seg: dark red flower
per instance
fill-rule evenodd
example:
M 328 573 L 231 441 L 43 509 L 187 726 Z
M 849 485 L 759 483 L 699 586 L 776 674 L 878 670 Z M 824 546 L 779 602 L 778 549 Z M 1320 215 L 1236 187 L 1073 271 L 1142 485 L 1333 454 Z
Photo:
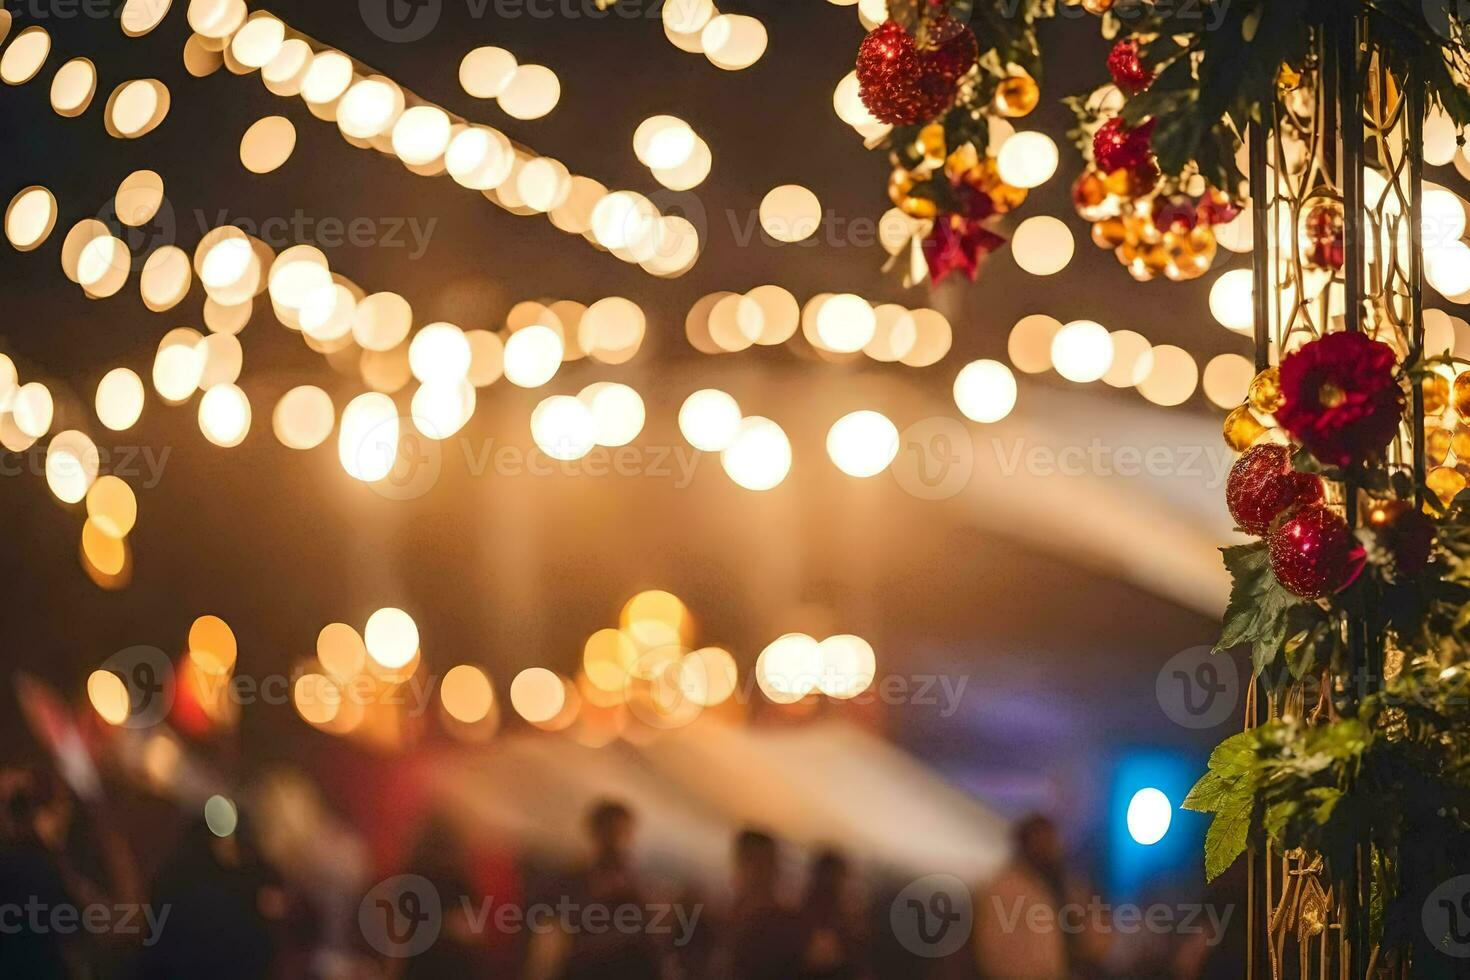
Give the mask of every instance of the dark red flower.
M 1188 231 L 1194 228 L 1197 220 L 1197 208 L 1193 199 L 1184 194 L 1176 194 L 1156 201 L 1152 215 L 1155 226 L 1161 232 L 1174 230 Z
M 977 277 L 981 258 L 1004 244 L 1005 239 L 986 228 L 978 221 L 953 213 L 942 213 L 936 220 L 933 230 L 923 241 L 922 246 L 932 281 L 937 285 L 955 271 L 964 272 L 972 281 Z
M 1130 95 L 1136 95 L 1147 89 L 1153 82 L 1156 74 L 1143 65 L 1140 56 L 1140 47 L 1135 39 L 1125 39 L 1117 42 L 1111 50 L 1107 60 L 1107 68 L 1115 84 L 1124 92 Z
M 1109 173 L 1119 169 L 1128 169 L 1140 167 L 1149 162 L 1151 155 L 1151 136 L 1155 121 L 1151 119 L 1131 130 L 1120 117 L 1114 117 L 1103 124 L 1094 134 L 1093 145 L 1094 160 L 1102 171 Z
M 1398 432 L 1405 395 L 1394 375 L 1396 359 L 1393 349 L 1358 332 L 1329 333 L 1286 356 L 1279 367 L 1283 403 L 1276 413 L 1276 421 L 1323 463 L 1338 466 L 1353 466 L 1382 451 Z
M 1198 201 L 1198 218 L 1201 223 L 1210 226 L 1229 223 L 1239 215 L 1240 209 L 1227 197 L 1218 190 L 1211 188 Z

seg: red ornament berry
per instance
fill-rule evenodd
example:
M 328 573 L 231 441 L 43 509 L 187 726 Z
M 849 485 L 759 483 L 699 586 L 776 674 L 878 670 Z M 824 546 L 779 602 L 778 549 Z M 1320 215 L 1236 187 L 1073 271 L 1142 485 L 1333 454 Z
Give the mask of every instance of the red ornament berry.
M 1334 203 L 1324 203 L 1313 206 L 1304 218 L 1304 229 L 1307 239 L 1307 261 L 1318 269 L 1341 271 L 1345 261 L 1345 246 L 1344 221 L 1341 206 Z
M 1198 201 L 1198 217 L 1201 224 L 1211 226 L 1230 223 L 1239 215 L 1240 209 L 1222 193 L 1211 187 Z
M 1131 130 L 1120 117 L 1114 117 L 1103 124 L 1094 134 L 1093 149 L 1095 163 L 1104 172 L 1141 167 L 1150 161 L 1151 153 L 1150 142 L 1155 120 L 1151 119 Z
M 1114 82 L 1120 90 L 1130 95 L 1136 95 L 1147 89 L 1152 83 L 1155 77 L 1154 73 L 1142 64 L 1138 41 L 1131 39 L 1117 41 L 1107 58 L 1107 68 Z
M 1194 200 L 1186 195 L 1178 194 L 1156 201 L 1152 215 L 1155 226 L 1160 232 L 1173 231 L 1188 231 L 1194 229 L 1197 219 L 1197 210 Z
M 1324 497 L 1322 481 L 1316 474 L 1301 473 L 1292 469 L 1289 447 L 1267 442 L 1249 449 L 1234 463 L 1227 480 L 1226 499 L 1229 512 L 1241 529 L 1255 535 L 1264 535 L 1272 522 L 1282 513 L 1298 507 L 1320 503 Z
M 1344 519 L 1324 504 L 1313 504 L 1300 509 L 1273 527 L 1268 537 L 1269 560 L 1273 572 L 1283 588 L 1303 598 L 1315 599 L 1338 591 L 1350 584 L 1362 567 L 1365 556 Z
M 968 26 L 944 17 L 929 25 L 929 33 L 938 43 L 930 49 L 919 50 L 914 39 L 896 21 L 886 21 L 867 35 L 859 48 L 856 69 L 862 102 L 879 121 L 896 125 L 914 125 L 932 120 L 944 113 L 953 103 L 960 79 L 973 67 L 978 57 L 978 46 L 974 33 Z

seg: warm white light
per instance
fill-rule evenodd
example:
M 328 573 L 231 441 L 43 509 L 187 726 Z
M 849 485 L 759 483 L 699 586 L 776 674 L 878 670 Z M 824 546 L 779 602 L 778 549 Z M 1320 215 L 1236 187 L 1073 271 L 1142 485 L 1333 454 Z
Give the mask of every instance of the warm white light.
M 566 703 L 566 686 L 560 677 L 552 671 L 539 667 L 532 667 L 522 671 L 512 680 L 509 693 L 512 707 L 525 720 L 533 724 L 542 724 L 552 721 L 561 713 Z
M 529 120 L 543 117 L 555 109 L 560 97 L 560 84 L 558 76 L 551 69 L 541 65 L 519 65 L 499 95 L 499 105 L 509 115 L 516 119 Z
M 372 139 L 390 131 L 404 108 L 404 98 L 400 89 L 386 78 L 374 77 L 360 80 L 352 84 L 343 97 L 337 109 L 337 124 L 345 135 L 358 139 Z
M 532 388 L 539 387 L 550 381 L 561 365 L 564 351 L 562 339 L 551 327 L 536 324 L 514 332 L 505 342 L 504 363 L 504 374 L 507 380 L 520 387 Z
M 420 105 L 405 110 L 394 125 L 391 137 L 393 150 L 404 164 L 411 166 L 425 166 L 442 158 L 447 150 L 451 136 L 451 121 L 444 111 L 434 106 Z
M 88 58 L 74 58 L 61 66 L 53 77 L 50 94 L 51 105 L 54 111 L 65 117 L 75 117 L 86 111 L 96 93 L 97 75 L 93 64 Z
M 716 14 L 716 10 L 713 0 L 675 0 L 675 2 L 667 2 L 662 5 L 661 16 L 667 29 L 678 34 L 692 34 L 701 31 Z
M 1223 273 L 1210 288 L 1209 301 L 1211 313 L 1220 324 L 1231 330 L 1248 333 L 1253 330 L 1254 323 L 1252 271 L 1248 269 L 1234 269 Z
M 1152 845 L 1162 840 L 1168 831 L 1172 821 L 1172 805 L 1167 796 L 1158 788 L 1150 787 L 1138 790 L 1130 800 L 1127 810 L 1126 821 L 1129 833 L 1134 841 L 1145 846 Z
M 295 387 L 284 394 L 275 407 L 272 419 L 273 431 L 282 445 L 292 449 L 303 450 L 314 448 L 322 443 L 330 436 L 334 422 L 334 408 L 330 396 L 320 388 L 308 385 Z
M 1428 251 L 1464 237 L 1466 230 L 1466 205 L 1459 195 L 1442 187 L 1425 186 L 1422 199 L 1421 222 L 1423 247 Z
M 1066 224 L 1054 217 L 1042 215 L 1025 219 L 1017 228 L 1014 234 L 1011 247 L 1017 264 L 1025 271 L 1034 275 L 1043 276 L 1055 274 L 1067 266 L 1074 254 L 1075 244 L 1073 236 Z
M 0 80 L 10 85 L 19 85 L 30 81 L 39 72 L 51 50 L 51 38 L 45 30 L 37 25 L 22 31 L 13 39 L 0 57 Z
M 816 334 L 822 345 L 832 351 L 842 353 L 859 351 L 873 339 L 876 329 L 876 316 L 871 305 L 862 297 L 852 294 L 837 294 L 824 301 L 816 315 Z
M 953 385 L 953 392 L 956 405 L 967 418 L 980 423 L 993 423 L 1008 416 L 1017 402 L 1017 383 L 1011 370 L 1003 363 L 990 359 L 981 359 L 970 363 L 960 370 Z
M 1059 161 L 1059 153 L 1056 145 L 1051 138 L 1040 132 L 1025 131 L 1014 133 L 1001 147 L 997 161 L 997 171 L 1002 181 L 1014 187 L 1023 188 L 1039 187 L 1054 175 Z
M 1153 368 L 1137 386 L 1138 391 L 1150 402 L 1167 407 L 1182 404 L 1193 394 L 1198 382 L 1198 367 L 1192 356 L 1182 348 L 1172 345 L 1159 345 L 1153 348 Z
M 454 382 L 422 384 L 415 392 L 411 402 L 411 416 L 415 428 L 430 439 L 439 440 L 448 438 L 460 430 L 472 417 L 477 399 L 474 387 L 466 380 L 462 379 Z
M 96 445 L 88 436 L 77 430 L 67 430 L 54 435 L 47 448 L 44 469 L 47 485 L 58 499 L 67 504 L 79 503 L 84 498 L 97 477 L 100 459 Z
M 1112 339 L 1105 327 L 1093 321 L 1079 320 L 1065 324 L 1052 341 L 1052 363 L 1062 377 L 1075 382 L 1084 383 L 1095 381 L 1103 377 L 1111 365 L 1113 356 Z
M 211 443 L 226 448 L 238 446 L 245 438 L 249 431 L 251 420 L 251 407 L 245 393 L 234 384 L 219 384 L 207 389 L 199 403 L 198 416 L 200 429 Z
M 794 703 L 815 690 L 823 675 L 823 653 L 817 641 L 809 635 L 798 633 L 789 633 L 778 638 L 766 647 L 758 657 L 755 670 L 757 682 L 764 694 L 775 703 Z
M 846 700 L 857 697 L 869 688 L 876 675 L 876 658 L 872 646 L 860 636 L 844 634 L 829 637 L 820 643 L 821 668 L 816 687 L 830 697 Z
M 1425 249 L 1425 274 L 1429 284 L 1446 297 L 1457 298 L 1470 291 L 1470 248 L 1464 241 L 1454 241 L 1432 250 Z
M 820 201 L 814 193 L 802 185 L 789 184 L 775 187 L 765 195 L 759 208 L 759 220 L 766 233 L 775 240 L 787 243 L 799 242 L 813 235 L 822 221 L 822 211 Z
M 498 98 L 508 85 L 518 66 L 517 60 L 512 53 L 502 48 L 491 46 L 473 48 L 462 60 L 459 69 L 459 80 L 464 91 L 472 97 L 484 99 Z
M 731 14 L 719 14 L 710 19 L 701 31 L 700 42 L 707 57 L 716 66 L 726 70 L 739 70 L 750 67 L 764 54 L 768 43 L 768 36 L 764 24 L 755 17 Z
M 1212 358 L 1205 367 L 1202 383 L 1206 395 L 1212 403 L 1221 408 L 1232 409 L 1244 402 L 1250 384 L 1256 374 L 1253 362 L 1239 354 L 1225 353 Z
M 509 177 L 515 162 L 515 153 L 508 139 L 497 130 L 481 126 L 471 126 L 454 135 L 445 153 L 445 166 L 452 178 L 466 188 L 484 191 L 497 187 Z
M 861 410 L 846 415 L 836 421 L 829 430 L 826 441 L 827 452 L 833 463 L 843 472 L 853 477 L 864 478 L 876 475 L 886 469 L 896 456 L 899 446 L 899 434 L 895 425 L 885 416 L 875 411 Z
M 54 413 L 54 405 L 52 396 L 48 388 L 42 383 L 33 381 L 20 386 L 15 392 L 10 406 L 11 418 L 17 428 L 25 435 L 35 439 L 41 438 L 51 429 Z
M 123 431 L 135 424 L 140 416 L 144 406 L 145 394 L 143 382 L 135 372 L 126 368 L 116 368 L 105 374 L 98 386 L 95 399 L 95 409 L 98 417 L 104 426 L 113 431 Z
M 1435 107 L 1428 112 L 1423 123 L 1422 136 L 1423 158 L 1425 163 L 1434 166 L 1443 166 L 1450 163 L 1458 149 L 1458 129 L 1452 119 L 1441 108 Z
M 725 392 L 717 389 L 702 389 L 692 393 L 684 402 L 678 414 L 679 428 L 684 437 L 694 448 L 706 452 L 720 452 L 729 447 L 737 435 L 742 419 L 741 409 L 735 399 Z
M 419 648 L 420 640 L 417 626 L 409 614 L 398 608 L 386 607 L 377 610 L 368 618 L 363 635 L 368 654 L 376 663 L 390 670 L 396 670 L 406 666 L 412 661 Z
M 792 457 L 790 442 L 781 427 L 770 419 L 758 416 L 751 416 L 742 420 L 730 445 L 722 452 L 721 461 L 726 472 L 735 483 L 748 490 L 763 491 L 776 487 L 784 480 L 791 467 Z
M 344 407 L 339 428 L 339 459 L 345 471 L 354 478 L 366 482 L 373 482 L 383 479 L 392 471 L 397 454 L 400 430 L 398 413 L 393 401 L 387 394 L 369 391 L 354 398 Z
M 596 444 L 607 447 L 616 447 L 628 444 L 642 431 L 647 413 L 643 400 L 636 390 L 621 383 L 599 382 L 582 389 L 577 398 L 589 408 L 593 418 Z
M 540 450 L 554 459 L 570 461 L 582 458 L 596 445 L 596 427 L 591 410 L 579 398 L 558 394 L 543 400 L 531 414 L 531 430 L 533 439 Z
M 1008 339 L 1007 351 L 1011 362 L 1018 370 L 1032 374 L 1041 373 L 1051 369 L 1051 343 L 1063 324 L 1055 318 L 1045 314 L 1030 314 L 1017 322 L 1012 329 Z
M 262 11 L 252 16 L 231 40 L 230 51 L 239 63 L 250 69 L 260 69 L 276 57 L 285 41 L 285 25 L 277 18 Z
M 408 353 L 411 372 L 416 379 L 425 384 L 456 384 L 466 378 L 471 364 L 471 351 L 468 339 L 460 328 L 450 323 L 439 322 L 426 325 L 415 334 L 410 344 Z
M 315 55 L 305 73 L 301 83 L 301 96 L 306 102 L 318 105 L 326 105 L 340 98 L 347 90 L 353 79 L 353 62 L 340 52 L 327 50 Z
M 5 214 L 5 234 L 11 245 L 18 251 L 24 252 L 33 250 L 44 242 L 54 228 L 58 212 L 56 200 L 47 188 L 40 186 L 30 186 L 18 192 L 12 200 Z
M 1137 386 L 1152 372 L 1154 364 L 1153 348 L 1147 338 L 1137 332 L 1126 330 L 1112 331 L 1114 355 L 1112 363 L 1102 380 L 1110 386 L 1124 388 Z

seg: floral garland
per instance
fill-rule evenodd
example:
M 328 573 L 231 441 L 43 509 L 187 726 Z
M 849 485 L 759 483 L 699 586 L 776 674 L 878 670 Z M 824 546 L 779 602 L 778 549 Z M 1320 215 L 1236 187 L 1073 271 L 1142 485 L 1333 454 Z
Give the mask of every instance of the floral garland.
M 890 0 L 889 19 L 868 34 L 858 50 L 856 71 L 862 102 L 876 120 L 894 127 L 876 146 L 888 152 L 893 168 L 888 185 L 890 200 L 913 221 L 909 243 L 894 250 L 897 255 L 913 245 L 916 267 L 909 275 L 910 285 L 928 275 L 936 285 L 958 270 L 975 280 L 984 257 L 1004 244 L 994 219 L 1024 203 L 1027 191 L 1002 182 L 990 147 L 989 120 L 993 117 L 1018 118 L 1029 114 L 1039 102 L 1039 53 L 1035 32 L 1035 20 L 1053 14 L 1053 0 L 951 0 Z
M 1320 682 L 1320 691 L 1299 708 L 1222 742 L 1183 806 L 1214 815 L 1206 839 L 1206 873 L 1213 879 L 1253 844 L 1320 852 L 1331 874 L 1345 875 L 1357 845 L 1371 841 L 1375 894 L 1369 927 L 1375 942 L 1433 953 L 1418 925 L 1418 911 L 1437 884 L 1470 866 L 1470 646 L 1470 496 L 1463 477 L 1415 486 L 1405 466 L 1388 460 L 1414 382 L 1443 410 L 1451 389 L 1455 412 L 1470 419 L 1470 371 L 1446 385 L 1438 371 L 1454 363 L 1448 354 L 1401 366 L 1393 349 L 1359 332 L 1331 333 L 1304 345 L 1257 379 L 1250 401 L 1271 414 L 1292 444 L 1261 440 L 1238 459 L 1227 480 L 1226 504 L 1240 529 L 1263 540 L 1222 550 L 1234 584 L 1216 651 L 1249 644 L 1256 675 L 1279 694 L 1296 685 Z M 1327 500 L 1326 479 L 1346 482 L 1358 522 L 1356 531 Z M 1352 630 L 1366 629 L 1368 661 L 1354 662 Z M 1440 473 L 1445 454 L 1430 446 L 1430 461 Z

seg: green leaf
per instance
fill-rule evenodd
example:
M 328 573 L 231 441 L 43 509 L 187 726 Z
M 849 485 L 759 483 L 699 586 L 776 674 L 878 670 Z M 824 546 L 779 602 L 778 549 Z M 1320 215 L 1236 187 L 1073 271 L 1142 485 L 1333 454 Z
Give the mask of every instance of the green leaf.
M 1223 621 L 1221 635 L 1214 648 L 1217 653 L 1244 643 L 1251 643 L 1254 668 L 1259 671 L 1274 661 L 1287 640 L 1290 610 L 1302 604 L 1301 600 L 1281 587 L 1270 570 L 1268 553 L 1264 542 L 1221 548 L 1225 564 L 1232 577 L 1232 590 Z
M 1246 849 L 1250 833 L 1252 805 L 1244 802 L 1216 812 L 1205 837 L 1205 870 L 1207 882 L 1212 881 L 1231 866 Z

